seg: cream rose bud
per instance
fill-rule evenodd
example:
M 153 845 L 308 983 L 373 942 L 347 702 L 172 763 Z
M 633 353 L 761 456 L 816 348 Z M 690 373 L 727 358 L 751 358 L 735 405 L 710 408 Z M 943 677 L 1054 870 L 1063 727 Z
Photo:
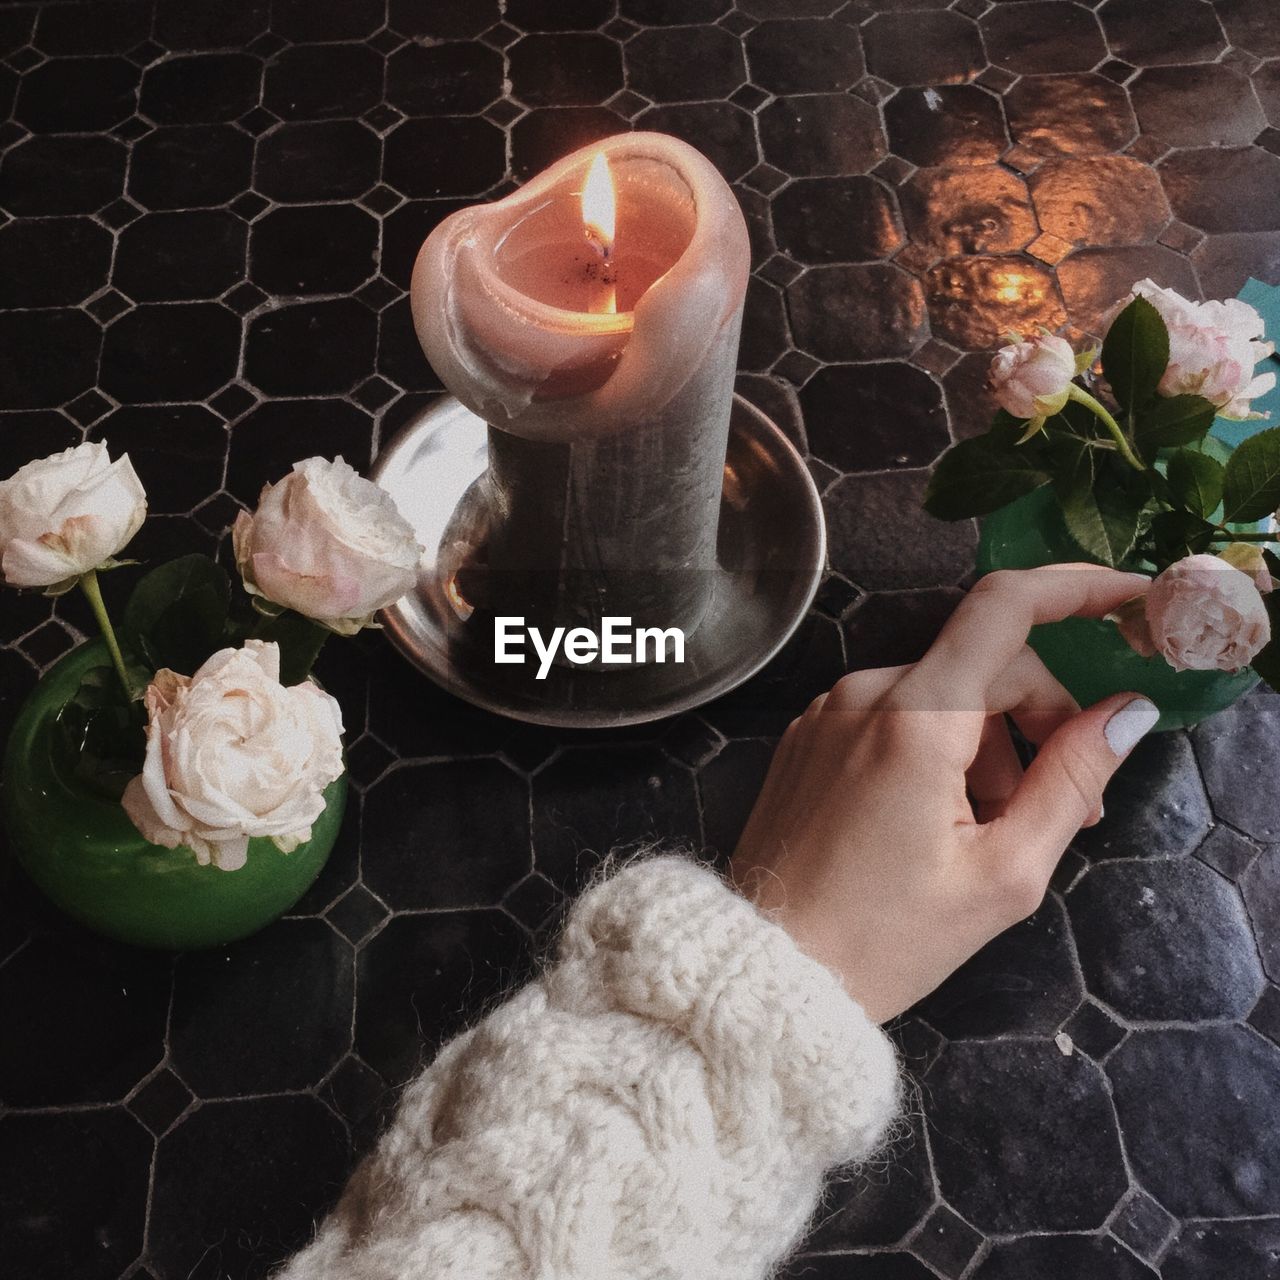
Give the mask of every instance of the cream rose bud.
M 412 590 L 422 549 L 409 525 L 386 492 L 357 473 L 339 457 L 333 462 L 317 457 L 298 462 L 284 479 L 263 489 L 255 515 L 240 514 L 233 528 L 234 553 L 247 590 L 273 603 L 292 609 L 341 634 L 353 634 L 371 621 L 372 615 Z
M 1255 364 L 1272 354 L 1275 344 L 1263 340 L 1264 322 L 1255 308 L 1237 299 L 1196 303 L 1147 279 L 1135 285 L 1133 293 L 1148 300 L 1159 312 L 1169 332 L 1170 358 L 1157 390 L 1166 398 L 1182 394 L 1196 394 L 1214 403 L 1222 417 L 1240 419 L 1266 416 L 1252 411 L 1250 401 L 1272 389 L 1276 380 L 1274 373 L 1254 375 Z
M 1048 333 L 1007 345 L 995 355 L 990 369 L 989 386 L 999 406 L 1016 418 L 1029 419 L 1046 417 L 1060 412 L 1067 400 L 1071 383 L 1076 374 L 1076 355 L 1070 344 L 1063 338 Z
M 200 864 L 233 871 L 245 864 L 250 837 L 268 837 L 286 854 L 311 837 L 311 826 L 325 808 L 323 790 L 343 773 L 341 711 L 333 698 L 309 682 L 287 688 L 279 682 L 280 658 L 278 645 L 249 639 L 243 648 L 218 651 L 189 679 L 166 668 L 159 671 L 146 693 L 147 743 L 143 773 L 129 782 L 121 802 L 127 814 L 147 841 L 170 848 L 190 847 Z
M 113 462 L 104 443 L 86 443 L 26 464 L 0 485 L 0 572 L 8 585 L 22 588 L 47 587 L 75 579 L 111 559 L 133 538 L 145 519 L 147 506 L 145 493 L 126 453 Z
M 1146 657 L 1159 652 L 1175 670 L 1213 670 L 1236 671 L 1248 665 L 1270 640 L 1270 623 L 1262 596 L 1250 575 L 1216 556 L 1198 553 L 1176 562 L 1157 576 L 1142 600 L 1142 608 L 1122 609 L 1117 618 L 1122 633 L 1133 648 Z

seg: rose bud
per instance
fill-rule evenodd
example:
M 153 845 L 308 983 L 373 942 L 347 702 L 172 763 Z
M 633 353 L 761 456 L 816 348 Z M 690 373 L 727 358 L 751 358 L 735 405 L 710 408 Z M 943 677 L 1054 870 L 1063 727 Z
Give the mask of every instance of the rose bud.
M 988 384 L 998 404 L 1014 417 L 1022 419 L 1041 419 L 1060 412 L 1069 397 L 1069 389 L 1077 370 L 1075 351 L 1064 338 L 1045 333 L 1025 341 L 1014 342 L 1002 348 L 993 359 Z
M 1176 562 L 1157 576 L 1146 594 L 1112 615 L 1130 646 L 1145 657 L 1160 653 L 1175 670 L 1212 670 L 1237 671 L 1248 665 L 1270 640 L 1270 625 L 1265 605 L 1252 577 L 1216 556 L 1198 553 Z
M 145 519 L 147 506 L 145 493 L 126 453 L 113 462 L 104 443 L 85 443 L 49 457 L 29 462 L 0 484 L 0 572 L 8 585 L 22 588 L 70 585 L 79 577 L 111 560 L 135 535 Z
M 235 556 L 247 590 L 274 605 L 289 608 L 340 634 L 353 634 L 371 622 L 373 614 L 413 590 L 421 548 L 412 529 L 386 492 L 357 473 L 339 457 L 333 462 L 318 457 L 300 461 L 282 481 L 263 488 L 255 515 L 240 514 L 232 530 Z
M 1261 418 L 1267 415 L 1251 411 L 1250 401 L 1272 389 L 1276 380 L 1274 373 L 1254 375 L 1254 365 L 1274 352 L 1274 344 L 1263 340 L 1264 322 L 1255 308 L 1237 299 L 1196 303 L 1147 279 L 1134 286 L 1133 295 L 1143 297 L 1158 310 L 1169 332 L 1170 358 L 1157 389 L 1165 398 L 1190 393 L 1212 401 L 1222 417 L 1237 419 Z
M 241 650 L 225 649 L 214 654 L 189 678 L 167 669 L 159 670 L 144 698 L 149 720 L 143 773 L 129 782 L 121 801 L 127 814 L 147 841 L 169 848 L 188 847 L 200 863 L 231 871 L 244 865 L 250 837 L 268 837 L 286 854 L 311 837 L 311 826 L 324 810 L 323 790 L 343 773 L 341 712 L 335 700 L 309 681 L 287 688 L 279 683 L 279 647 L 250 639 Z

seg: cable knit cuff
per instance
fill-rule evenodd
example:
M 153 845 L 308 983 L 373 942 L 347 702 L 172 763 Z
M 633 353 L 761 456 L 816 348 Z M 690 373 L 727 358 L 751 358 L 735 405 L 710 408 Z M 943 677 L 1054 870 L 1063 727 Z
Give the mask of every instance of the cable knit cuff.
M 584 895 L 572 913 L 561 944 L 562 973 L 588 973 L 612 1007 L 675 1027 L 692 1041 L 707 1060 L 712 1088 L 772 1106 L 789 1147 L 812 1154 L 823 1167 L 867 1158 L 881 1142 L 898 1109 L 901 1091 L 891 1042 L 846 993 L 834 974 L 799 950 L 788 934 L 708 869 L 684 858 L 668 856 L 631 864 Z

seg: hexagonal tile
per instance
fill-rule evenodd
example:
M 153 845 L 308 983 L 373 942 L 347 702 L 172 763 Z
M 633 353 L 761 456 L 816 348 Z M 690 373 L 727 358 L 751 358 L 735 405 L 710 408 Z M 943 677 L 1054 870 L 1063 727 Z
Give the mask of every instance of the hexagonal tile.
M 1185 222 L 1209 232 L 1250 231 L 1271 231 L 1275 229 L 1271 212 L 1280 198 L 1280 157 L 1257 148 L 1205 148 L 1178 152 L 1168 157 L 1160 166 L 1160 175 L 1174 213 Z
M 263 67 L 259 59 L 241 52 L 193 55 L 166 59 L 148 68 L 143 79 L 139 102 L 141 112 L 158 124 L 201 124 L 235 120 L 257 105 L 261 90 Z
M 1154 1280 L 1157 1274 L 1144 1265 L 1116 1241 L 1101 1237 L 1059 1235 L 1035 1237 L 999 1243 L 973 1274 L 975 1280 L 1050 1280 L 1054 1277 L 1070 1275 L 1105 1275 L 1110 1280 Z
M 991 164 L 998 160 L 1010 143 L 999 99 L 975 85 L 943 85 L 899 90 L 884 106 L 891 151 L 918 166 Z
M 1226 67 L 1209 64 L 1200 66 L 1168 66 L 1144 70 L 1127 86 L 1142 129 L 1174 147 L 1195 147 L 1245 145 L 1251 142 L 1267 123 L 1247 77 Z
M 245 1273 L 266 1272 L 313 1237 L 316 1206 L 332 1203 L 346 1174 L 350 1159 L 348 1138 L 342 1122 L 317 1099 L 306 1095 L 207 1103 L 187 1116 L 158 1145 L 148 1231 L 149 1256 L 159 1275 L 194 1275 L 208 1251 L 208 1240 L 221 1238 L 227 1223 L 236 1222 L 238 1229 L 221 1240 L 218 1265 Z
M 1114 1112 L 1100 1068 L 1080 1055 L 1063 1055 L 1050 1041 L 1010 1039 L 995 1041 L 978 1040 L 949 1045 L 926 1078 L 931 1101 L 930 1124 L 934 1162 L 942 1195 L 972 1224 L 991 1234 L 1092 1230 L 1102 1225 L 1128 1187 Z M 1077 1156 L 1070 1161 L 1046 1160 L 1044 1151 L 1070 1148 Z
M 528 935 L 500 910 L 480 910 L 395 916 L 364 946 L 359 955 L 355 1045 L 362 1059 L 392 1085 L 406 1082 L 435 1050 L 498 995 L 527 973 L 530 944 Z
M 981 19 L 982 38 L 992 62 L 1014 73 L 1025 75 L 1087 71 L 1105 58 L 1107 50 L 1097 19 L 1084 5 L 1052 0 L 1034 0 L 1030 3 L 996 6 Z
M 933 1204 L 936 1193 L 928 1158 L 922 1117 L 915 1116 L 886 1152 L 884 1169 L 867 1169 L 833 1186 L 817 1227 L 805 1242 L 805 1248 L 839 1253 L 854 1248 L 881 1247 L 898 1243 L 915 1228 Z
M 874 261 L 890 257 L 903 243 L 895 198 L 885 186 L 868 176 L 798 179 L 779 192 L 772 201 L 774 231 L 779 248 L 801 262 L 818 264 Z
M 757 118 L 764 158 L 793 176 L 818 176 L 860 173 L 871 167 L 885 155 L 885 141 L 878 113 L 873 106 L 847 95 L 824 95 L 820 94 L 778 99 L 762 110 Z
M 409 116 L 468 114 L 480 110 L 503 94 L 503 59 L 500 53 L 473 42 L 445 43 L 431 45 L 409 44 L 387 59 L 386 102 Z
M 1211 7 L 1202 0 L 1167 0 L 1161 5 L 1159 22 L 1152 22 L 1150 9 L 1140 0 L 1108 0 L 1098 11 L 1110 50 L 1133 65 L 1148 67 L 1163 65 L 1214 61 L 1226 46 L 1223 31 Z
M 0 1245 L 8 1265 L 23 1273 L 73 1275 L 89 1280 L 112 1280 L 129 1267 L 142 1249 L 153 1143 L 138 1121 L 118 1109 L 57 1114 L 8 1114 L 0 1120 Z
M 1140 1183 L 1169 1211 L 1183 1217 L 1235 1217 L 1271 1212 L 1270 1191 L 1280 1170 L 1280 1150 L 1266 1138 L 1280 1082 L 1280 1049 L 1246 1028 L 1233 1025 L 1136 1032 L 1107 1059 L 1106 1071 L 1111 1083 L 1130 1161 Z
M 977 26 L 962 14 L 948 11 L 879 12 L 862 30 L 868 68 L 873 74 L 897 86 L 936 85 L 967 82 L 987 64 Z
M 169 965 L 156 957 L 64 936 L 35 939 L 0 969 L 0 991 L 9 1031 L 0 1044 L 0 1099 L 9 1107 L 102 1103 L 123 1098 L 154 1069 L 163 1055 L 166 1013 L 169 1000 Z
M 170 1042 L 173 1068 L 200 1097 L 212 1098 L 302 1089 L 319 1083 L 349 1049 L 354 990 L 354 964 L 350 945 L 320 920 L 284 920 L 233 947 L 187 954 L 176 964 Z
M 1070 244 L 1111 246 L 1152 241 L 1169 220 L 1169 209 L 1158 177 L 1149 167 L 1128 156 L 1068 157 L 1047 161 L 1030 176 L 1029 185 L 1039 222 L 1043 230 Z M 1114 198 L 1117 191 L 1125 191 L 1124 200 Z
M 1021 1034 L 1049 1035 L 1078 1005 L 1083 995 L 1075 965 L 1067 918 L 1060 901 L 1051 894 L 1036 913 L 990 942 L 914 1009 L 915 1014 L 950 1040 Z
M 253 139 L 229 125 L 159 127 L 134 145 L 129 170 L 128 193 L 137 203 L 154 210 L 211 207 L 225 203 L 248 186 L 254 151 Z
M 392 131 L 386 139 L 383 176 L 388 185 L 409 198 L 474 195 L 486 190 L 502 178 L 506 165 L 505 155 L 506 139 L 501 129 L 485 120 L 471 117 L 440 117 L 431 119 L 405 121 Z
M 582 33 L 528 34 L 508 49 L 508 74 L 513 95 L 528 106 L 591 105 L 601 103 L 623 87 L 622 50 L 615 42 L 602 35 Z
M 259 192 L 277 201 L 289 203 L 340 199 L 361 195 L 378 181 L 380 145 L 375 134 L 357 120 L 285 123 L 259 140 L 254 171 L 254 185 Z M 392 168 L 391 145 L 389 140 L 387 165 Z M 421 161 L 429 166 L 431 158 L 428 153 Z
M 363 875 L 365 883 L 394 909 L 453 908 L 495 905 L 532 867 L 528 782 L 497 760 L 403 766 L 388 773 L 370 789 L 365 801 Z
M 940 388 L 928 375 L 900 362 L 829 366 L 818 371 L 800 393 L 811 451 L 843 472 L 874 471 L 895 467 L 928 466 L 950 443 Z
M 1117 304 L 1127 296 L 1134 282 L 1147 278 L 1190 297 L 1196 297 L 1200 291 L 1194 273 L 1184 256 L 1158 245 L 1146 246 L 1087 249 L 1076 252 L 1057 265 L 1057 278 L 1071 322 L 1089 333 L 1101 333 Z
M 109 442 L 113 455 L 127 451 L 148 495 L 149 510 L 158 514 L 182 514 L 190 511 L 221 485 L 228 438 L 224 422 L 212 410 L 200 405 L 124 405 L 116 408 L 91 430 L 89 437 Z
M 51 215 L 92 212 L 110 203 L 123 189 L 127 154 L 124 146 L 111 138 L 95 136 L 33 136 L 8 149 L 0 162 L 0 182 L 4 189 L 3 206 L 16 216 Z
M 832 567 L 857 585 L 874 591 L 934 586 L 940 583 L 955 583 L 971 568 L 976 539 L 971 521 L 942 524 L 923 512 L 921 506 L 927 475 L 921 470 L 850 475 L 841 478 L 824 494 Z
M 104 131 L 133 114 L 139 73 L 137 67 L 122 57 L 100 58 L 61 58 L 48 61 L 23 75 L 13 117 L 32 132 L 47 133 Z
M 533 838 L 536 868 L 563 888 L 577 890 L 604 855 L 619 844 L 655 840 L 671 846 L 700 847 L 701 839 L 693 776 L 688 769 L 666 758 L 655 747 L 613 746 L 567 750 L 533 777 Z
M 104 228 L 87 218 L 17 219 L 0 229 L 0 272 L 5 282 L 5 299 L 8 306 L 23 307 L 75 304 L 97 291 L 110 269 L 112 237 Z
M 1052 271 L 1020 257 L 975 255 L 949 259 L 928 270 L 925 287 L 930 322 L 933 334 L 964 350 L 989 350 L 999 346 L 1002 336 L 1011 332 L 1031 332 L 1039 325 L 1054 330 L 1066 319 Z
M 354 299 L 348 298 L 286 305 L 256 316 L 249 324 L 245 345 L 244 370 L 246 378 L 261 391 L 274 395 L 326 394 L 347 391 L 366 376 L 376 346 L 376 317 Z
M 1005 94 L 1003 102 L 1012 136 L 1017 142 L 1041 154 L 1095 154 L 1119 151 L 1136 137 L 1138 126 L 1125 89 L 1099 74 L 1025 76 Z
M 137 302 L 207 299 L 220 295 L 243 278 L 246 231 L 244 223 L 224 208 L 147 214 L 133 221 L 119 233 L 112 279 L 117 288 Z
M 255 221 L 249 243 L 249 276 L 256 284 L 270 293 L 286 296 L 314 293 L 344 293 L 354 291 L 375 272 L 380 229 L 376 218 L 351 205 L 320 205 L 277 208 Z
M 1022 249 L 1036 237 L 1038 230 L 1025 183 L 1000 165 L 957 169 L 921 169 L 899 188 L 904 221 L 911 239 L 930 253 L 931 260 L 963 254 L 1007 253 Z
M 144 304 L 123 315 L 108 327 L 103 342 L 104 372 L 101 378 L 102 388 L 118 400 L 139 403 L 154 403 L 169 400 L 190 400 L 212 394 L 235 376 L 240 356 L 241 322 L 233 313 L 216 303 L 188 303 L 176 305 Z
M 1132 1021 L 1188 1021 L 1241 1017 L 1253 1007 L 1262 991 L 1263 977 L 1239 894 L 1227 881 L 1196 859 L 1159 860 L 1110 864 L 1090 869 L 1066 898 L 1089 991 Z
M 265 107 L 284 120 L 297 120 L 360 117 L 383 102 L 384 61 L 375 51 L 362 44 L 322 44 L 294 46 L 284 50 L 268 65 L 262 99 Z
M 752 82 L 768 92 L 779 95 L 846 91 L 858 82 L 865 70 L 859 36 L 855 28 L 814 19 L 763 21 L 744 38 Z
M 787 300 L 793 333 L 798 346 L 821 361 L 867 360 L 908 355 L 927 334 L 925 299 L 919 282 L 895 266 L 887 264 L 823 266 L 813 268 L 787 288 Z

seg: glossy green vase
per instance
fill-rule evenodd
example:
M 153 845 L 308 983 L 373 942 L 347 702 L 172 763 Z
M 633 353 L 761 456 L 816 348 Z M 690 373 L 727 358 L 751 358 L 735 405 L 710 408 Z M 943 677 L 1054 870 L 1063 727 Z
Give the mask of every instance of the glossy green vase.
M 1113 623 L 1089 619 L 1072 619 L 1033 629 L 1029 643 L 1053 673 L 1083 707 L 1114 693 L 1131 691 L 1147 696 L 1161 709 L 1160 730 L 1191 726 L 1227 707 L 1257 684 L 1258 678 L 1251 670 L 1240 673 L 1176 671 L 1160 656 L 1143 658 L 1130 648 Z M 1086 559 L 1069 534 L 1050 486 L 1044 486 L 983 519 L 977 558 L 978 574 Z
M 19 713 L 4 756 L 2 812 L 13 855 L 44 894 L 61 909 L 99 934 L 141 946 L 180 950 L 208 947 L 248 936 L 291 908 L 319 875 L 337 839 L 345 805 L 347 784 L 345 774 L 325 790 L 326 809 L 313 826 L 312 839 L 286 856 L 265 838 L 250 841 L 246 865 L 232 872 L 200 865 L 188 849 L 168 850 L 145 841 L 118 804 L 90 791 L 58 770 L 52 749 L 54 721 L 88 668 L 106 662 L 105 648 L 98 642 L 79 647 L 56 664 L 38 684 Z

